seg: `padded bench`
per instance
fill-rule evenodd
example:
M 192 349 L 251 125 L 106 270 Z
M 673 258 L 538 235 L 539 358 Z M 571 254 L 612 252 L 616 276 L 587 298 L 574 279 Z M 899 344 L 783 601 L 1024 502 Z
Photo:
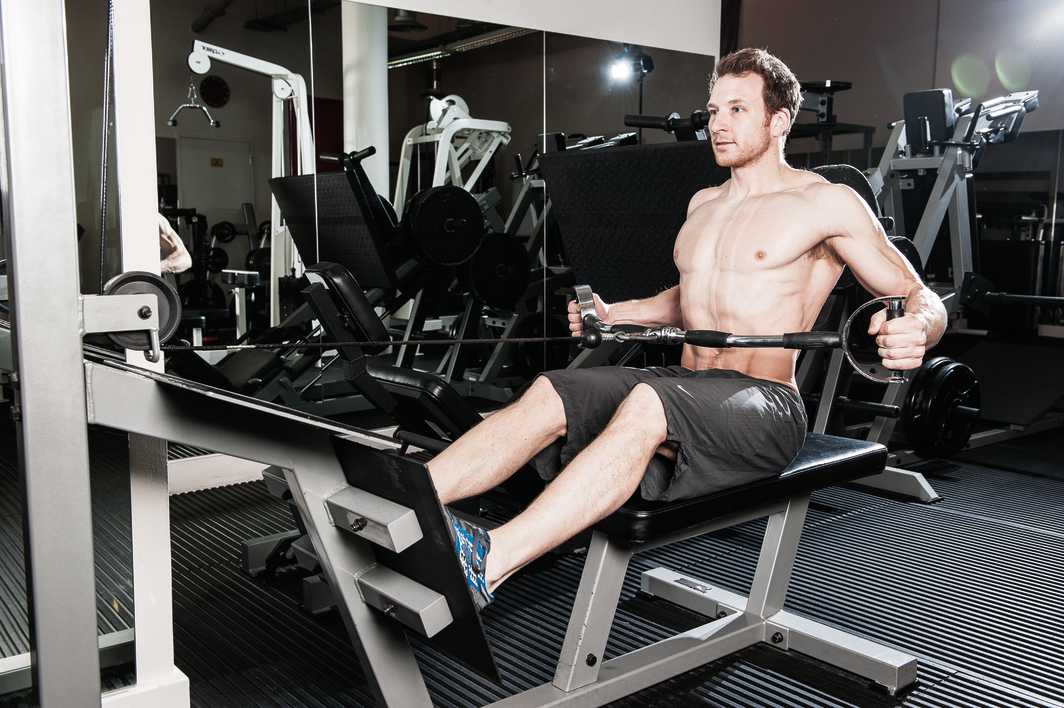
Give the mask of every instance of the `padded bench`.
M 887 450 L 877 443 L 813 434 L 795 461 L 778 477 L 695 499 L 654 504 L 633 500 L 594 528 L 553 681 L 493 703 L 497 706 L 595 706 L 604 705 L 762 642 L 784 651 L 797 652 L 879 684 L 891 694 L 910 688 L 917 679 L 917 661 L 910 655 L 783 609 L 811 494 L 818 489 L 882 472 Z M 422 635 L 428 643 L 491 678 L 497 675 L 490 649 L 450 546 L 447 525 L 423 461 L 394 451 L 373 450 L 348 436 L 332 440 L 348 487 L 329 489 L 330 526 L 373 546 L 374 576 L 357 576 L 363 602 L 379 610 L 373 617 L 386 617 Z M 767 518 L 761 551 L 748 595 L 742 595 L 670 569 L 656 568 L 641 573 L 640 590 L 704 616 L 704 624 L 606 661 L 604 653 L 630 561 L 635 553 L 762 518 Z M 420 678 L 413 668 L 404 674 L 391 669 L 372 674 L 383 695 L 402 695 Z M 427 691 L 418 700 L 406 695 L 394 705 L 429 705 Z M 290 482 L 298 485 L 298 475 L 289 474 Z
M 763 641 L 780 649 L 796 651 L 878 683 L 892 695 L 915 684 L 918 662 L 907 654 L 784 610 L 786 595 L 811 493 L 819 489 L 880 473 L 886 464 L 887 450 L 877 443 L 811 433 L 795 461 L 778 477 L 697 498 L 670 502 L 648 502 L 636 497 L 596 525 L 553 681 L 498 702 L 497 706 L 602 705 Z M 748 597 L 662 567 L 646 571 L 641 575 L 641 590 L 710 618 L 703 625 L 604 662 L 603 656 L 631 556 L 640 552 L 764 517 L 768 518 L 761 552 Z
M 887 459 L 887 450 L 882 445 L 848 438 L 811 433 L 796 458 L 780 476 L 700 497 L 669 502 L 655 502 L 643 500 L 638 493 L 616 512 L 600 522 L 596 527 L 610 537 L 613 542 L 627 546 L 642 544 L 728 514 L 735 510 L 807 493 L 823 487 L 844 483 L 882 471 Z M 665 464 L 659 457 L 651 464 Z

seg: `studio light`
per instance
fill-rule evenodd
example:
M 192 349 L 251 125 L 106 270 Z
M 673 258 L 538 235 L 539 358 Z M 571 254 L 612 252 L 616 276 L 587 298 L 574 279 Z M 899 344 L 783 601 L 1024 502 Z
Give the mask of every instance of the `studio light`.
M 611 80 L 618 82 L 625 82 L 630 80 L 634 77 L 641 81 L 654 70 L 654 63 L 651 56 L 643 52 L 640 48 L 626 44 L 621 52 L 610 65 L 609 72 Z
M 634 73 L 631 61 L 623 59 L 617 59 L 610 65 L 610 76 L 612 80 L 619 82 L 628 81 Z

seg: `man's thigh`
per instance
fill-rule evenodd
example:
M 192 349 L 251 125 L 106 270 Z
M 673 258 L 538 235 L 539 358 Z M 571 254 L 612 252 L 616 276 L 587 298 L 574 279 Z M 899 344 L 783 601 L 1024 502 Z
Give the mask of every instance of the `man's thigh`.
M 804 441 L 806 426 L 804 407 L 798 394 L 789 387 L 728 371 L 708 371 L 646 381 L 658 394 L 665 411 L 668 427 L 666 446 L 676 448 L 675 465 L 651 464 L 641 486 L 642 495 L 648 499 L 673 500 L 706 494 L 779 474 L 797 453 Z
M 582 369 L 570 369 L 545 372 L 541 376 L 549 381 L 563 402 L 566 419 L 566 437 L 546 449 L 532 461 L 543 478 L 550 479 L 604 429 L 623 400 L 638 383 L 665 376 L 674 376 L 685 370 L 678 367 L 653 367 L 645 369 L 610 366 Z

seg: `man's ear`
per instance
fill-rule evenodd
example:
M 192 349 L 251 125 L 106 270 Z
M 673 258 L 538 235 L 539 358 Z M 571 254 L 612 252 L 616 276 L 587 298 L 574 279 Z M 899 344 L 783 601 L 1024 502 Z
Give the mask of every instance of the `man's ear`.
M 774 112 L 771 119 L 771 132 L 774 138 L 781 137 L 787 133 L 791 124 L 790 115 L 788 109 L 781 109 Z

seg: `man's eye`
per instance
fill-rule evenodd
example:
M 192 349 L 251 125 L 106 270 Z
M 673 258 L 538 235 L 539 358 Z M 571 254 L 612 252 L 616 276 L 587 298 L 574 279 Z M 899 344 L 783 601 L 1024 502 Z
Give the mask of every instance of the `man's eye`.
M 731 110 L 735 111 L 739 111 L 743 110 L 741 107 L 737 106 L 736 106 Z

